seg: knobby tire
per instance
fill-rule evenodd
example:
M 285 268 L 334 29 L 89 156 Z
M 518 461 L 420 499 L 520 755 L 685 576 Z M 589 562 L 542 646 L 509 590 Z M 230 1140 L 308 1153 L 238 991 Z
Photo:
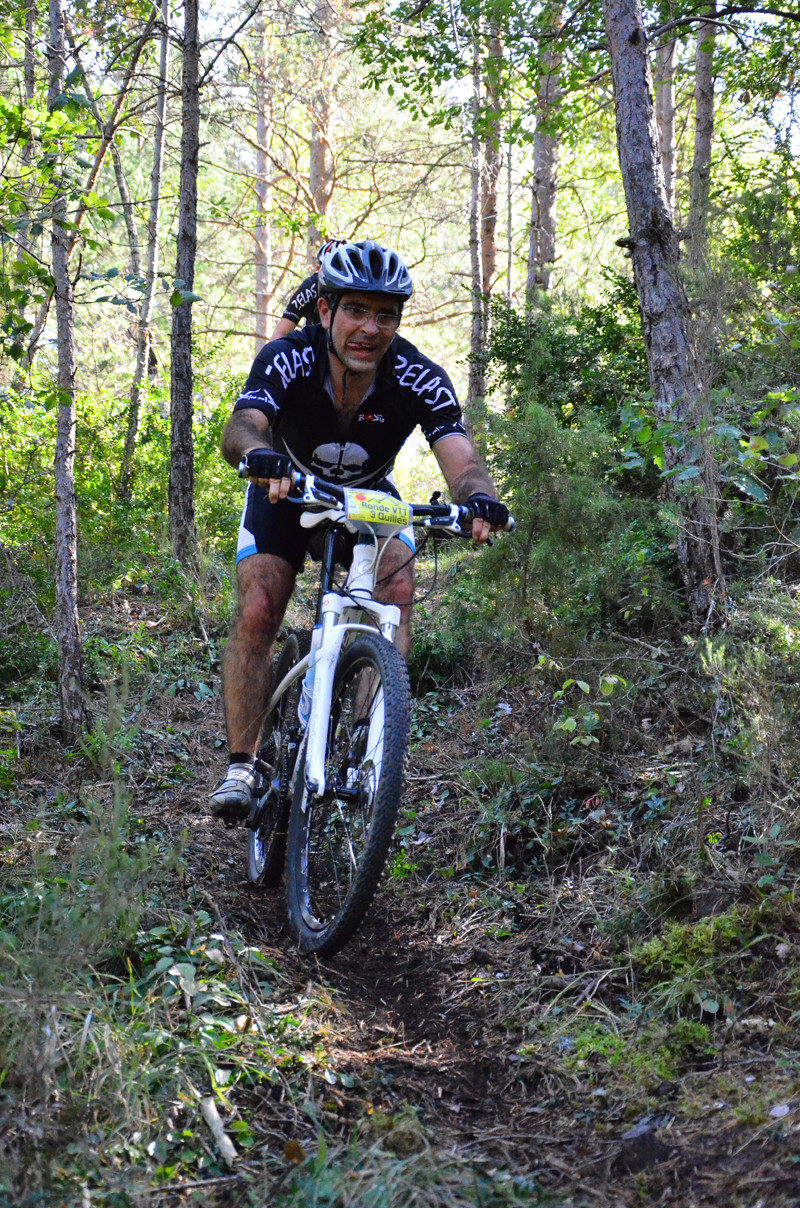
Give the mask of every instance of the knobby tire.
M 286 873 L 286 890 L 290 926 L 301 951 L 329 956 L 342 949 L 364 919 L 384 869 L 403 789 L 404 768 L 410 729 L 410 695 L 407 670 L 400 651 L 380 635 L 361 635 L 342 651 L 336 669 L 325 753 L 326 792 L 322 798 L 311 797 L 305 785 L 304 768 L 298 764 L 289 828 Z
M 248 875 L 251 882 L 267 887 L 276 887 L 282 879 L 285 862 L 288 823 L 291 806 L 289 786 L 296 749 L 289 750 L 290 743 L 298 738 L 297 710 L 302 688 L 302 678 L 295 681 L 280 698 L 268 716 L 263 733 L 264 741 L 259 751 L 259 761 L 268 767 L 263 795 L 259 798 L 255 829 L 250 829 L 248 835 Z M 277 686 L 288 672 L 309 652 L 311 639 L 308 631 L 296 630 L 288 633 L 274 668 L 273 688 Z

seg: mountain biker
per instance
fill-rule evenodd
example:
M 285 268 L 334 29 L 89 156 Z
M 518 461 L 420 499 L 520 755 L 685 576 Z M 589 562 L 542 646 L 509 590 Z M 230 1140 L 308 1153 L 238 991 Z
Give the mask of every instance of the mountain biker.
M 302 317 L 308 326 L 319 322 L 319 313 L 317 308 L 319 275 L 317 271 L 306 278 L 292 293 L 286 303 L 283 313 L 270 337 L 270 342 L 291 333 L 298 325 Z M 325 242 L 317 251 L 317 265 L 321 263 L 322 256 L 346 242 L 345 240 L 332 239 Z
M 308 548 L 309 530 L 300 526 L 301 508 L 287 500 L 293 468 L 350 486 L 376 487 L 398 495 L 389 476 L 397 453 L 416 426 L 421 425 L 455 502 L 469 505 L 474 515 L 472 535 L 479 543 L 508 522 L 508 514 L 465 431 L 457 399 L 447 373 L 397 333 L 404 305 L 414 288 L 407 268 L 397 253 L 371 240 L 340 243 L 322 252 L 318 286 L 319 323 L 270 342 L 259 352 L 222 436 L 222 455 L 235 468 L 245 458 L 249 477 L 237 548 L 238 609 L 222 659 L 223 694 L 230 755 L 227 773 L 210 796 L 212 813 L 230 822 L 249 817 L 258 779 L 254 764 L 265 709 L 271 689 L 272 647 Z M 381 579 L 375 598 L 399 606 L 402 615 L 395 642 L 406 657 L 410 646 L 410 614 L 413 591 L 413 529 L 389 539 L 381 560 Z

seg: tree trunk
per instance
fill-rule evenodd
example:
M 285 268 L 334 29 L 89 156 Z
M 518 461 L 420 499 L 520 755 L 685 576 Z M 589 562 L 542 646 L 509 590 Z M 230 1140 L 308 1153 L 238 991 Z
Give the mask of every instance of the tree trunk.
M 481 141 L 479 127 L 481 91 L 480 58 L 476 41 L 473 65 L 473 131 L 471 139 L 470 175 L 471 183 L 469 234 L 472 313 L 468 384 L 464 412 L 465 428 L 472 439 L 480 445 L 481 416 L 487 387 L 485 356 L 485 306 L 482 294 L 481 233 Z
M 695 58 L 695 128 L 693 162 L 689 173 L 690 193 L 688 228 L 688 258 L 692 269 L 699 268 L 705 260 L 710 190 L 712 145 L 714 128 L 714 97 L 713 56 L 716 25 L 711 22 L 702 22 L 698 28 Z M 713 16 L 716 10 L 712 3 L 706 15 Z
M 23 76 L 25 97 L 28 104 L 32 102 L 35 93 L 36 79 L 36 23 L 38 16 L 38 6 L 36 0 L 29 0 L 25 11 L 26 21 Z M 34 138 L 30 137 L 23 145 L 21 155 L 23 170 L 23 176 L 27 176 L 34 161 L 36 151 Z M 22 251 L 30 251 L 34 243 L 27 229 L 20 233 L 19 243 Z M 30 133 L 34 134 L 32 127 Z
M 81 228 L 88 209 L 88 196 L 93 192 L 104 160 L 120 122 L 120 116 L 132 84 L 139 59 L 150 36 L 156 13 L 151 13 L 133 48 L 130 61 L 123 76 L 108 122 L 105 127 L 94 161 L 82 189 L 83 195 L 72 218 L 72 229 L 67 251 L 70 258 L 78 243 Z M 52 292 L 45 297 L 41 305 L 29 339 L 23 364 L 24 369 L 32 367 L 38 353 L 40 341 L 44 330 L 53 296 Z
M 110 150 L 127 233 L 130 257 L 129 262 L 129 267 L 131 274 L 138 278 L 141 274 L 141 249 L 132 200 L 119 151 L 115 143 L 112 143 Z
M 57 333 L 58 395 L 57 430 L 54 462 L 56 567 L 55 594 L 55 624 L 59 656 L 58 685 L 62 728 L 67 739 L 76 743 L 90 722 L 84 694 L 83 660 L 78 612 L 77 537 L 77 502 L 74 478 L 76 442 L 76 367 L 73 288 L 68 269 L 70 233 L 66 228 L 68 217 L 66 190 L 56 175 L 56 195 L 52 204 L 51 246 Z M 49 72 L 48 100 L 51 105 L 62 90 L 66 61 L 65 17 L 60 0 L 49 0 L 50 33 L 48 50 Z M 60 162 L 57 173 L 64 169 Z
M 667 204 L 671 215 L 675 214 L 675 118 L 676 114 L 675 79 L 676 39 L 670 38 L 659 44 L 655 57 L 655 97 L 656 115 Z M 669 20 L 674 16 L 674 5 L 670 4 L 668 8 Z
M 502 134 L 501 127 L 502 102 L 500 96 L 500 77 L 503 61 L 503 46 L 498 31 L 494 28 L 490 32 L 488 54 L 484 73 L 489 121 L 489 127 L 483 148 L 484 161 L 481 183 L 481 256 L 482 288 L 488 321 L 489 313 L 489 301 L 496 277 L 497 251 L 498 183 L 502 164 L 501 143 Z M 485 339 L 488 334 L 488 324 Z
M 542 69 L 537 86 L 537 119 L 534 140 L 534 166 L 531 190 L 532 202 L 526 293 L 528 306 L 532 305 L 538 290 L 547 291 L 550 287 L 552 267 L 555 260 L 558 172 L 560 137 L 555 125 L 561 98 L 560 73 L 561 56 L 554 51 L 551 43 L 545 43 L 541 55 Z M 553 20 L 553 29 L 560 23 L 560 9 Z
M 169 0 L 162 0 L 162 17 L 163 27 L 160 44 L 158 88 L 156 102 L 153 161 L 151 171 L 145 285 L 139 312 L 134 373 L 129 399 L 126 437 L 121 463 L 118 497 L 124 500 L 130 499 L 133 483 L 134 459 L 140 421 L 142 385 L 153 358 L 151 321 L 158 273 L 158 247 L 161 182 L 163 166 L 167 96 L 167 80 L 169 57 Z
M 309 190 L 314 204 L 314 217 L 310 220 L 308 230 L 308 265 L 314 264 L 316 250 L 323 239 L 323 233 L 317 220 L 326 216 L 334 185 L 334 166 L 332 144 L 333 90 L 324 84 L 330 73 L 331 33 L 334 27 L 336 13 L 330 0 L 316 0 L 314 12 L 318 50 L 315 73 L 320 85 L 311 102 L 312 126 L 309 159 Z
M 256 206 L 255 247 L 255 353 L 257 354 L 266 342 L 268 331 L 268 310 L 272 297 L 270 195 L 268 175 L 267 141 L 269 132 L 267 75 L 266 70 L 266 41 L 264 17 L 260 10 L 256 22 L 256 103 L 257 107 L 256 122 L 256 175 L 255 184 Z
M 192 301 L 188 299 L 174 307 L 171 337 L 171 454 L 169 488 L 170 535 L 172 552 L 186 570 L 192 570 L 196 564 L 196 537 L 194 505 L 192 322 Z M 197 192 L 200 124 L 198 7 L 197 0 L 184 0 L 184 33 L 182 43 L 182 126 L 176 271 L 176 287 L 190 293 L 193 289 L 197 238 Z
M 130 256 L 129 267 L 131 273 L 137 277 L 141 275 L 141 252 L 133 205 L 117 144 L 112 140 L 110 147 L 115 176 L 128 238 Z M 72 57 L 83 73 L 83 89 L 102 140 L 107 130 L 95 97 L 90 87 L 70 20 L 67 15 L 66 20 L 66 31 Z
M 630 249 L 654 400 L 658 416 L 677 425 L 686 437 L 698 423 L 701 390 L 690 352 L 688 306 L 679 275 L 679 241 L 667 203 L 654 112 L 648 49 L 639 0 L 602 0 L 613 77 L 618 148 L 631 236 L 619 242 Z M 707 622 L 713 602 L 714 584 L 724 591 L 714 505 L 717 494 L 713 465 L 703 466 L 705 493 L 678 495 L 673 477 L 667 480 L 680 509 L 678 556 L 691 616 L 695 623 Z M 665 449 L 665 470 L 674 470 L 680 461 L 680 438 Z
M 36 0 L 29 0 L 25 10 L 25 34 L 23 76 L 24 93 L 27 104 L 31 103 L 35 95 L 37 53 L 36 40 L 36 22 L 39 14 Z M 29 137 L 25 142 L 21 150 L 22 173 L 23 179 L 29 178 L 36 154 L 35 127 L 29 126 Z M 24 387 L 26 361 L 22 364 L 16 363 L 13 368 L 10 394 L 6 400 L 6 407 L 12 406 L 13 394 L 21 391 Z M 28 227 L 20 231 L 18 236 L 20 251 L 31 252 L 35 244 Z M 36 186 L 31 179 L 30 184 L 22 185 L 27 195 L 28 210 L 32 212 L 35 208 L 34 196 Z
M 511 128 L 511 122 L 509 117 L 509 125 L 507 133 L 506 162 L 506 182 L 507 186 L 506 207 L 506 253 L 507 257 L 506 270 L 507 275 L 506 292 L 506 306 L 511 309 L 513 293 L 512 282 L 513 260 L 513 160 L 512 156 L 513 148 L 513 132 Z

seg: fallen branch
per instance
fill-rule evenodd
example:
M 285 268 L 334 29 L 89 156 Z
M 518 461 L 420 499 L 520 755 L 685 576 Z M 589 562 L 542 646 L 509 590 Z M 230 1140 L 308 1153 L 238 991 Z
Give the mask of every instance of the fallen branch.
M 215 1104 L 212 1098 L 208 1097 L 200 1100 L 200 1110 L 211 1131 L 219 1152 L 228 1167 L 234 1164 L 238 1155 L 233 1143 L 225 1131 Z

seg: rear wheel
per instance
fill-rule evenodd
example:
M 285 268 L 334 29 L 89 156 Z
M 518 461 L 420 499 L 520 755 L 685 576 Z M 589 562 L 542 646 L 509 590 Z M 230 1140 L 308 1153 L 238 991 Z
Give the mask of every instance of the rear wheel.
M 248 876 L 253 883 L 273 887 L 280 883 L 285 861 L 287 830 L 290 808 L 289 785 L 299 742 L 297 711 L 302 685 L 301 677 L 282 695 L 268 716 L 264 730 L 264 741 L 258 755 L 264 782 L 264 792 L 258 801 L 250 826 L 248 846 Z M 310 634 L 299 630 L 288 633 L 274 668 L 273 686 L 277 687 L 285 676 L 310 651 Z
M 325 753 L 325 793 L 320 797 L 308 793 L 302 766 L 297 771 L 289 831 L 286 886 L 290 925 L 302 951 L 333 955 L 349 940 L 365 916 L 380 879 L 388 853 L 403 787 L 403 774 L 410 727 L 410 696 L 406 664 L 397 648 L 377 634 L 360 636 L 342 652 L 336 669 Z

